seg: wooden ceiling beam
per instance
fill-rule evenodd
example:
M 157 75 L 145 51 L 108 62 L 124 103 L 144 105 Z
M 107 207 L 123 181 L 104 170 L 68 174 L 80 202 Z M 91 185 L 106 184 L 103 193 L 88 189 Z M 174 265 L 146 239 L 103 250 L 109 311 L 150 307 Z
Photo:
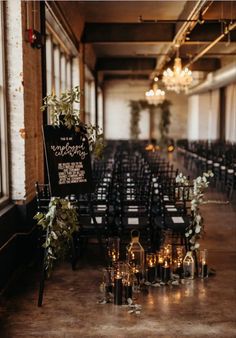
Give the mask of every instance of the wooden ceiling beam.
M 127 71 L 127 75 L 130 72 L 135 72 L 141 71 L 143 72 L 148 71 L 152 71 L 155 67 L 156 58 L 97 58 L 96 71 Z M 221 64 L 219 58 L 201 58 L 194 63 L 191 67 L 191 71 L 205 71 L 209 72 L 214 71 L 220 68 Z M 183 68 L 189 61 L 189 59 L 182 58 Z M 173 67 L 173 60 L 167 64 L 165 68 Z
M 104 74 L 103 80 L 127 80 L 125 79 L 134 80 L 149 80 L 149 75 L 147 74 L 129 74 Z
M 196 25 L 189 36 L 190 40 L 188 41 L 192 42 L 196 41 L 205 42 L 209 42 L 213 41 L 221 35 L 224 31 L 225 26 L 222 26 L 222 23 L 205 23 L 201 25 Z M 236 30 L 234 30 L 230 32 L 230 41 L 235 43 L 236 39 Z M 220 41 L 227 41 L 227 36 Z
M 190 69 L 193 71 L 199 71 L 212 72 L 220 68 L 221 66 L 221 64 L 220 59 L 216 58 L 201 58 L 191 65 Z M 189 62 L 187 60 L 183 62 L 183 65 L 185 65 Z
M 219 59 L 217 58 L 201 58 L 191 65 L 190 69 L 193 71 L 202 71 L 211 72 L 216 70 L 220 68 L 221 67 L 221 63 Z M 187 59 L 181 58 L 183 67 L 188 64 L 189 60 L 190 59 Z M 171 69 L 173 66 L 173 60 L 167 64 L 166 67 L 166 68 L 170 67 Z
M 98 58 L 97 61 L 96 66 L 96 70 L 99 71 L 107 71 L 118 70 L 123 71 L 121 70 L 136 71 L 151 71 L 155 68 L 156 60 L 155 58 Z
M 158 41 L 163 42 L 167 42 L 172 41 L 175 33 L 175 24 L 173 23 L 120 23 L 86 23 L 84 29 L 82 37 L 82 41 L 85 43 L 108 43 L 112 42 L 116 43 L 121 42 L 156 42 Z

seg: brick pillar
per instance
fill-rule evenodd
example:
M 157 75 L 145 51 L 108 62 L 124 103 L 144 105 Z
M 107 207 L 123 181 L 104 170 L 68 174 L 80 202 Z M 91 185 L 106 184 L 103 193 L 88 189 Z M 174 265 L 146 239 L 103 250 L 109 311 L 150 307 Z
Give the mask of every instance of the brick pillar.
M 12 200 L 19 204 L 23 204 L 34 197 L 34 184 L 36 180 L 43 181 L 43 153 L 41 129 L 42 121 L 42 113 L 40 112 L 41 100 L 41 50 L 32 48 L 29 43 L 25 41 L 26 19 L 26 3 L 19 0 L 6 2 L 6 46 L 7 68 L 7 83 L 8 103 L 7 108 L 8 112 L 10 149 L 10 187 Z M 36 11 L 35 20 L 36 25 L 35 29 L 39 30 L 39 17 L 40 15 L 39 2 L 34 2 Z

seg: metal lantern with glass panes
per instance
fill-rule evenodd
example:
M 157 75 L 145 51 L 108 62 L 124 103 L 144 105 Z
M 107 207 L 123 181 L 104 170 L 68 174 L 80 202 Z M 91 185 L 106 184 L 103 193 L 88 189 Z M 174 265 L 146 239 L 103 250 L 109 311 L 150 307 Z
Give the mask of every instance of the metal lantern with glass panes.
M 134 273 L 138 273 L 142 274 L 144 273 L 145 265 L 145 253 L 143 248 L 139 241 L 140 233 L 138 230 L 132 230 L 131 233 L 131 242 L 128 248 L 127 257 L 128 263 Z
M 195 278 L 194 277 L 195 269 L 195 264 L 193 256 L 193 253 L 190 251 L 188 251 L 183 261 L 183 270 L 184 278 L 191 279 Z
M 118 237 L 110 237 L 112 238 L 108 238 L 107 243 L 107 250 L 108 256 L 110 259 L 112 263 L 116 263 L 119 259 L 120 251 L 120 238 Z

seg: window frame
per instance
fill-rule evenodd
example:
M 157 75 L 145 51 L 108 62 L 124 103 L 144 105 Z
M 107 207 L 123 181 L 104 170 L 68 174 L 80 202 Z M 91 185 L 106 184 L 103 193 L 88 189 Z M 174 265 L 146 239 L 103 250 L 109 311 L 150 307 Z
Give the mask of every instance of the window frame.
M 1 39 L 0 48 L 0 109 L 2 112 L 0 115 L 0 165 L 0 208 L 5 205 L 5 204 L 9 199 L 9 180 L 8 147 L 7 111 L 6 108 L 6 87 L 5 70 L 6 72 L 5 65 L 5 55 L 4 50 L 5 52 L 4 40 L 5 36 L 4 23 L 4 2 L 0 2 L 0 41 Z

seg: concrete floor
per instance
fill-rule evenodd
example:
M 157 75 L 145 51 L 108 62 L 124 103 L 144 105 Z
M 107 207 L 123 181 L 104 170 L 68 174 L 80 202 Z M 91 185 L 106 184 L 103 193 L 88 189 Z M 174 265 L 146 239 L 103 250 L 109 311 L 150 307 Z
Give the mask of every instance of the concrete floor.
M 235 205 L 215 204 L 210 204 L 202 206 L 202 211 L 205 221 L 206 234 L 201 246 L 209 250 L 209 267 L 216 269 L 216 275 L 205 280 L 197 279 L 180 286 L 164 286 L 156 288 L 151 287 L 148 294 L 136 294 L 137 298 L 136 303 L 142 304 L 141 315 L 129 314 L 126 307 L 109 304 L 101 305 L 96 302 L 101 295 L 99 289 L 102 273 L 102 263 L 92 249 L 88 258 L 81 260 L 76 271 L 72 271 L 68 263 L 63 263 L 56 268 L 51 278 L 46 284 L 43 307 L 37 308 L 37 275 L 31 272 L 30 277 L 25 276 L 15 291 L 2 302 L 0 309 L 0 338 L 36 337 L 59 338 L 109 337 L 124 338 L 163 337 L 167 338 L 180 337 L 208 337 L 231 338 L 236 337 L 236 212 Z M 209 193 L 208 198 L 224 201 L 225 197 L 218 193 Z

